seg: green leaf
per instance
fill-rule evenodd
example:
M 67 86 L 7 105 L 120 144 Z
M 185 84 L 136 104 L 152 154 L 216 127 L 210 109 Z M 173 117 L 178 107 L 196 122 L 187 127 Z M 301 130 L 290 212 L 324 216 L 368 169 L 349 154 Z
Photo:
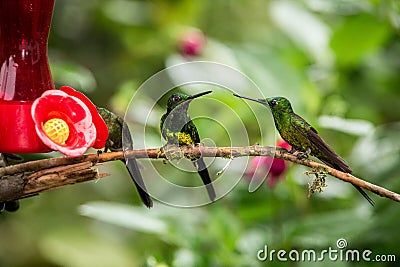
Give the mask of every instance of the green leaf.
M 141 208 L 135 208 L 131 206 L 119 204 L 103 202 L 90 202 L 92 203 L 81 205 L 79 209 L 80 214 L 89 217 L 105 222 L 147 233 L 162 234 L 166 232 L 167 228 L 166 224 L 162 221 L 156 218 L 149 213 L 145 209 Z
M 380 21 L 375 17 L 369 14 L 359 14 L 361 15 L 350 16 L 345 18 L 343 23 L 334 33 L 331 42 L 331 47 L 336 55 L 337 62 L 341 65 L 354 65 L 361 61 L 369 54 L 379 49 L 391 32 L 391 31 L 387 24 Z
M 52 62 L 51 66 L 51 70 L 52 74 L 54 80 L 57 85 L 67 85 L 72 87 L 80 91 L 87 92 L 91 92 L 96 89 L 97 85 L 95 78 L 92 72 L 88 69 L 81 65 L 75 63 L 69 62 L 62 62 L 56 61 L 58 62 Z
M 330 246 L 334 245 L 339 238 L 344 238 L 351 244 L 352 240 L 356 238 L 372 224 L 370 209 L 369 211 L 361 208 L 357 210 L 331 211 L 318 214 L 313 214 L 295 222 L 289 222 L 285 224 L 284 228 L 288 238 L 296 245 L 308 248 L 313 248 Z M 360 225 L 360 221 L 366 222 Z
M 271 17 L 280 29 L 300 48 L 311 57 L 318 61 L 322 61 L 324 63 L 331 63 L 331 57 L 329 47 L 330 30 L 328 27 L 322 20 L 296 2 L 294 1 L 273 1 L 270 7 Z
M 341 117 L 324 115 L 325 116 L 320 116 L 318 121 L 320 126 L 324 128 L 331 129 L 359 136 L 363 136 L 367 135 L 373 131 L 374 131 L 374 127 L 372 123 L 368 121 L 364 120 L 352 119 L 346 119 Z
M 94 267 L 118 266 L 121 267 L 138 266 L 140 262 L 132 251 L 129 250 L 120 239 L 110 238 L 110 235 L 116 233 L 110 233 L 104 234 L 108 231 L 103 232 L 99 235 L 99 231 L 88 231 L 84 228 L 65 226 L 61 226 L 64 228 L 55 229 L 39 237 L 37 241 L 39 253 L 36 254 L 41 255 L 56 266 Z M 27 264 L 33 266 L 37 264 Z M 43 267 L 43 264 L 38 265 Z
M 400 158 L 399 154 L 400 148 L 399 142 L 400 130 L 400 122 L 385 125 L 381 125 L 358 141 L 355 145 L 351 157 L 352 160 L 358 168 L 360 172 L 371 177 L 378 176 L 389 172 L 399 164 Z M 387 178 L 393 178 L 391 175 Z

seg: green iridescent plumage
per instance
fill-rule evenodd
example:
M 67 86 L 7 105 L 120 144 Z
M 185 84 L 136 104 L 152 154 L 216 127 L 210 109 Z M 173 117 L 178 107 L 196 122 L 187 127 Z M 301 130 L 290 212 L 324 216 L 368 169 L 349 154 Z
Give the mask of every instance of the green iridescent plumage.
M 272 113 L 276 127 L 281 136 L 292 148 L 291 152 L 297 151 L 312 155 L 316 157 L 327 165 L 338 170 L 348 173 L 352 173 L 352 170 L 344 160 L 334 152 L 332 148 L 320 137 L 315 129 L 301 117 L 294 113 L 290 101 L 283 97 L 273 97 L 265 99 L 257 99 L 241 96 L 234 94 L 235 96 L 257 102 L 269 107 Z M 374 201 L 358 186 L 354 185 L 359 192 L 374 206 Z
M 188 114 L 188 108 L 191 100 L 206 94 L 211 93 L 211 91 L 207 91 L 202 93 L 190 96 L 182 93 L 175 93 L 170 96 L 167 103 L 167 112 L 162 117 L 160 123 L 160 127 L 163 138 L 166 140 L 168 144 L 183 145 L 194 145 L 200 143 L 200 139 L 197 128 L 191 120 Z M 211 200 L 214 201 L 216 195 L 206 166 L 202 157 L 192 161 L 193 162 L 203 182 L 206 186 L 208 194 Z
M 123 119 L 119 116 L 104 108 L 96 107 L 99 113 L 105 122 L 107 126 L 109 134 L 104 151 L 107 152 L 108 150 L 115 151 L 121 151 L 124 149 L 133 149 L 133 144 L 128 126 Z M 126 166 L 129 173 L 136 187 L 142 201 L 145 205 L 149 208 L 153 206 L 153 202 L 148 194 L 135 157 L 126 158 L 126 159 L 122 161 Z

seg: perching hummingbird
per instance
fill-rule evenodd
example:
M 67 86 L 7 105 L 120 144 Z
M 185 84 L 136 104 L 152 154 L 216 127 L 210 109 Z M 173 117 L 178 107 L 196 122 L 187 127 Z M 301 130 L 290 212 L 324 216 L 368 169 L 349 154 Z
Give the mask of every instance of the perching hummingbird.
M 23 158 L 18 155 L 14 154 L 2 153 L 0 153 L 0 167 L 5 167 L 9 165 L 9 160 L 23 161 Z M 19 200 L 11 200 L 13 201 L 1 202 L 0 203 L 0 214 L 5 210 L 9 212 L 13 212 L 19 209 Z
M 352 173 L 352 170 L 344 160 L 334 152 L 332 148 L 320 137 L 315 129 L 301 117 L 293 112 L 292 106 L 288 99 L 281 97 L 273 97 L 265 99 L 257 99 L 234 94 L 234 96 L 254 101 L 270 107 L 274 119 L 275 125 L 281 136 L 292 148 L 290 152 L 294 152 L 296 151 L 304 153 L 305 156 L 311 155 L 316 157 L 327 165 L 331 167 L 346 173 Z M 353 185 L 369 202 L 371 205 L 375 205 L 373 201 L 359 186 Z
M 104 152 L 111 151 L 124 151 L 133 149 L 133 144 L 128 126 L 124 120 L 119 116 L 104 108 L 96 107 L 99 113 L 105 122 L 107 126 L 109 134 L 104 151 Z M 128 171 L 136 187 L 142 201 L 150 209 L 153 205 L 151 198 L 148 194 L 142 177 L 139 168 L 136 158 L 131 156 L 130 158 L 125 157 L 125 160 L 121 160 L 125 164 Z
M 163 138 L 167 141 L 167 144 L 171 144 L 188 146 L 192 146 L 200 143 L 200 138 L 197 129 L 188 114 L 188 108 L 191 101 L 198 97 L 211 93 L 213 91 L 208 91 L 189 96 L 183 93 L 175 93 L 170 96 L 167 102 L 167 112 L 162 117 L 160 123 L 160 127 Z M 215 201 L 216 194 L 211 182 L 209 174 L 203 159 L 201 156 L 200 158 L 193 160 L 194 165 L 202 180 L 207 189 L 208 194 L 211 201 Z

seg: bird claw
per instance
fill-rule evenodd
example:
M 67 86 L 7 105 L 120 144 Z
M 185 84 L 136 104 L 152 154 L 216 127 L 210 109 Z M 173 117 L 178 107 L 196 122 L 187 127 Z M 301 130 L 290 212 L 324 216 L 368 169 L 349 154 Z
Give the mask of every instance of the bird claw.
M 184 158 L 184 154 L 179 147 L 179 146 L 172 144 L 168 144 L 164 146 L 163 145 L 162 149 L 165 155 L 166 160 L 170 161 L 175 160 L 179 160 L 183 158 Z
M 309 148 L 307 148 L 305 152 L 299 151 L 297 151 L 292 147 L 290 151 L 288 152 L 296 156 L 298 160 L 303 160 L 308 159 L 309 156 L 311 152 L 311 149 Z
M 305 152 L 296 152 L 296 154 L 295 154 L 298 160 L 301 160 L 308 159 L 308 154 Z
M 157 159 L 158 159 L 164 154 L 165 148 L 167 145 L 166 143 L 165 145 L 161 147 L 157 153 L 156 158 Z M 162 159 L 163 164 L 167 164 L 167 159 L 165 158 Z
M 161 149 L 157 152 L 156 159 L 157 159 L 161 157 L 163 153 L 163 148 L 159 148 Z
M 276 147 L 276 149 L 281 151 L 284 152 L 291 153 L 291 151 L 286 148 L 282 147 Z
M 156 159 L 157 159 L 163 156 L 164 155 L 165 157 L 165 150 L 168 150 L 168 146 L 172 146 L 171 145 L 167 143 L 165 144 L 161 147 L 160 148 L 158 152 L 157 151 Z M 167 159 L 163 158 L 163 162 L 164 161 Z

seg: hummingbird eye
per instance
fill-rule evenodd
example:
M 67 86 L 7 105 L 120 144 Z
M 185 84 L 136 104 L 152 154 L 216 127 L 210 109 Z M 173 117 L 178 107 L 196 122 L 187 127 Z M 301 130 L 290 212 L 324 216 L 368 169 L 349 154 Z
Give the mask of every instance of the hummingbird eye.
M 278 104 L 278 101 L 275 99 L 271 101 L 271 105 L 274 106 Z
M 179 102 L 181 99 L 181 97 L 179 96 L 173 96 L 173 101 L 175 102 Z

